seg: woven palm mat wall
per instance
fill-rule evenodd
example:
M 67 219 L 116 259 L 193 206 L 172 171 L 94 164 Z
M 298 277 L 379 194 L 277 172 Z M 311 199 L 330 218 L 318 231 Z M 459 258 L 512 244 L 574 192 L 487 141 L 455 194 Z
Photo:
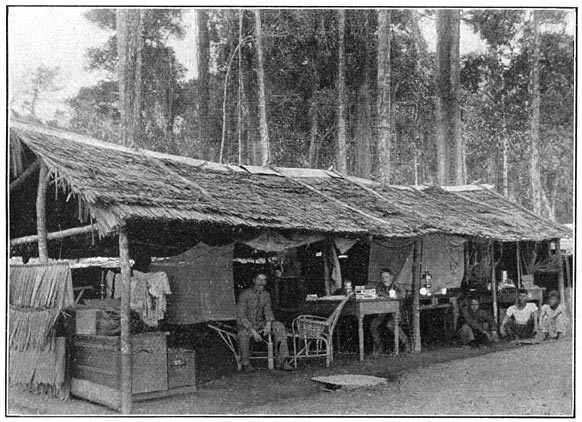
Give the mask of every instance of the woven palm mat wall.
M 74 302 L 70 266 L 61 264 L 50 264 L 48 265 L 19 265 L 10 267 L 10 276 L 9 343 L 10 354 L 9 365 L 9 381 L 11 386 L 18 386 L 32 391 L 45 393 L 64 399 L 69 397 L 69 387 L 66 381 L 65 346 L 65 338 L 56 338 L 55 325 L 63 309 L 72 306 Z

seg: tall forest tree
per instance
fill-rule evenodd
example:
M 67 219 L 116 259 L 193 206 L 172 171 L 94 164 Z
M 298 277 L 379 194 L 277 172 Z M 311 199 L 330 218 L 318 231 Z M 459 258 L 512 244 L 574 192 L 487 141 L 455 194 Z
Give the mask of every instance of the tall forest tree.
M 338 20 L 338 69 L 337 92 L 338 97 L 337 106 L 337 141 L 336 162 L 337 170 L 343 174 L 347 174 L 347 158 L 346 135 L 345 106 L 346 97 L 345 90 L 345 20 L 345 10 L 341 9 L 337 10 Z
M 437 157 L 438 167 L 438 180 L 441 185 L 464 183 L 463 168 L 463 153 L 461 133 L 461 124 L 459 98 L 460 94 L 459 85 L 460 59 L 459 55 L 460 37 L 460 11 L 456 9 L 438 9 L 437 14 L 437 44 L 436 63 L 437 73 L 436 114 Z
M 541 179 L 539 163 L 540 125 L 540 103 L 541 99 L 540 86 L 540 46 L 539 23 L 539 11 L 534 9 L 532 18 L 533 46 L 533 52 L 531 62 L 531 123 L 530 164 L 530 176 L 531 190 L 533 210 L 536 214 L 541 215 L 542 203 L 542 198 Z
M 263 42 L 260 10 L 254 10 L 255 24 L 255 40 L 257 51 L 257 71 L 259 90 L 259 105 L 260 127 L 260 164 L 264 166 L 270 163 L 270 154 L 269 135 L 267 117 L 266 92 L 264 67 L 263 66 L 264 59 L 263 48 Z
M 137 50 L 137 42 L 141 43 L 141 54 L 122 58 L 129 66 L 122 82 L 126 87 L 121 91 L 131 99 L 137 95 L 141 100 L 129 107 L 127 111 L 142 121 L 141 125 L 135 129 L 140 132 L 139 146 L 165 152 L 177 152 L 173 130 L 176 116 L 183 115 L 187 107 L 187 100 L 184 94 L 185 86 L 179 85 L 185 69 L 177 62 L 174 51 L 168 44 L 168 37 L 182 38 L 185 32 L 181 24 L 183 11 L 178 9 L 142 9 L 140 14 L 141 18 L 141 40 L 128 33 L 130 37 L 127 41 L 133 44 L 133 51 Z M 91 70 L 99 71 L 106 76 L 93 86 L 82 88 L 77 95 L 67 101 L 72 111 L 71 126 L 76 130 L 85 134 L 110 141 L 122 143 L 119 135 L 122 116 L 119 109 L 118 53 L 117 14 L 115 9 L 91 9 L 83 15 L 92 23 L 111 34 L 109 38 L 102 46 L 88 48 L 86 55 L 88 60 L 87 67 Z M 138 9 L 129 9 L 133 14 L 128 29 L 135 28 Z M 134 83 L 138 68 L 141 82 L 138 87 Z M 197 151 L 197 145 L 192 145 L 192 150 Z M 141 57 L 141 66 L 135 61 Z M 131 34 L 138 33 L 134 29 Z M 131 84 L 131 92 L 127 92 Z M 133 59 L 133 64 L 127 61 Z
M 143 44 L 142 9 L 117 9 L 116 15 L 117 37 L 118 65 L 119 97 L 119 112 L 121 120 L 121 145 L 140 145 L 142 121 L 142 54 Z
M 377 61 L 378 65 L 377 100 L 378 138 L 379 172 L 380 182 L 386 184 L 391 183 L 391 137 L 392 129 L 391 125 L 392 119 L 391 112 L 392 108 L 391 103 L 391 36 L 390 32 L 391 14 L 390 10 L 383 9 L 378 12 L 378 44 Z
M 202 9 L 196 10 L 198 34 L 197 44 L 197 60 L 198 82 L 197 90 L 198 120 L 198 139 L 202 148 L 201 158 L 208 159 L 209 157 L 208 149 L 209 143 L 209 124 L 210 86 L 209 73 L 210 47 L 207 10 Z

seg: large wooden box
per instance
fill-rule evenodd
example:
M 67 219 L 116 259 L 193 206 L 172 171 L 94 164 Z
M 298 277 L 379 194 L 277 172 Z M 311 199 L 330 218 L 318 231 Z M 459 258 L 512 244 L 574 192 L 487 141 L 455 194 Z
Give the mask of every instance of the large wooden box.
M 121 367 L 120 338 L 116 336 L 109 336 L 87 335 L 87 336 L 74 336 L 71 353 L 72 363 L 71 367 L 72 377 L 119 390 L 121 383 Z M 168 363 L 166 341 L 166 332 L 154 332 L 130 336 L 132 356 L 132 394 L 151 392 L 168 389 Z

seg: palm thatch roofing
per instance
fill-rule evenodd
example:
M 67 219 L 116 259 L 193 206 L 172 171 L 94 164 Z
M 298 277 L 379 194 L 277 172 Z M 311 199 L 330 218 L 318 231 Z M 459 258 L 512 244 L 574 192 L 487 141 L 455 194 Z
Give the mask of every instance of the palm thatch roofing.
M 540 240 L 567 237 L 570 232 L 562 225 L 539 217 L 522 207 L 507 200 L 485 185 L 443 188 L 435 186 L 387 186 L 368 180 L 343 176 L 333 171 L 287 168 L 226 165 L 111 144 L 66 131 L 13 120 L 10 128 L 11 148 L 21 148 L 25 145 L 48 166 L 58 183 L 65 185 L 83 200 L 102 235 L 112 233 L 125 223 L 133 221 L 204 223 L 233 227 L 290 231 L 302 231 L 361 237 L 413 237 L 436 233 L 476 237 L 505 241 Z

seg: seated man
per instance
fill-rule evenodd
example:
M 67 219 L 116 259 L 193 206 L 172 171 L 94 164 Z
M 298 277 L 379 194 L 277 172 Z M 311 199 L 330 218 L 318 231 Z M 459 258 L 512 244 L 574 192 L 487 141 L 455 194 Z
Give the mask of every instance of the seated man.
M 239 296 L 237 307 L 237 323 L 239 343 L 241 355 L 242 370 L 245 372 L 253 372 L 254 368 L 250 363 L 250 339 L 251 337 L 258 342 L 262 340 L 262 336 L 267 336 L 272 333 L 274 344 L 274 348 L 276 355 L 275 368 L 287 371 L 293 370 L 292 365 L 287 361 L 288 357 L 287 337 L 285 327 L 281 322 L 275 321 L 271 306 L 271 299 L 269 293 L 264 290 L 267 280 L 267 276 L 262 273 L 258 273 L 253 280 L 253 285 L 249 288 L 242 291 Z
M 510 339 L 531 339 L 538 330 L 538 307 L 533 303 L 527 303 L 528 294 L 526 289 L 518 289 L 518 295 L 517 304 L 510 306 L 507 310 L 501 325 L 500 330 L 501 335 Z
M 393 276 L 390 270 L 385 268 L 381 270 L 381 282 L 369 283 L 365 288 L 375 288 L 378 297 L 391 297 L 395 299 L 403 299 L 406 295 L 405 290 L 395 284 L 393 280 Z M 380 328 L 383 323 L 392 338 L 396 328 L 394 323 L 393 316 L 388 314 L 375 314 L 370 324 L 370 332 L 373 338 L 374 343 L 373 354 L 376 355 L 383 353 L 384 347 L 380 332 Z M 400 326 L 398 326 L 399 334 L 399 342 L 403 345 L 405 350 L 409 352 L 411 348 L 408 338 Z M 390 293 L 391 289 L 394 292 Z
M 493 316 L 487 311 L 480 309 L 480 303 L 478 297 L 470 297 L 460 305 L 461 325 L 457 333 L 463 346 L 472 347 L 483 345 L 489 345 L 490 341 L 498 342 L 497 328 Z
M 548 304 L 543 305 L 540 311 L 539 326 L 541 331 L 542 339 L 543 340 L 550 338 L 558 340 L 561 334 L 565 333 L 568 321 L 564 307 L 560 302 L 560 296 L 558 291 L 554 290 L 548 294 Z

